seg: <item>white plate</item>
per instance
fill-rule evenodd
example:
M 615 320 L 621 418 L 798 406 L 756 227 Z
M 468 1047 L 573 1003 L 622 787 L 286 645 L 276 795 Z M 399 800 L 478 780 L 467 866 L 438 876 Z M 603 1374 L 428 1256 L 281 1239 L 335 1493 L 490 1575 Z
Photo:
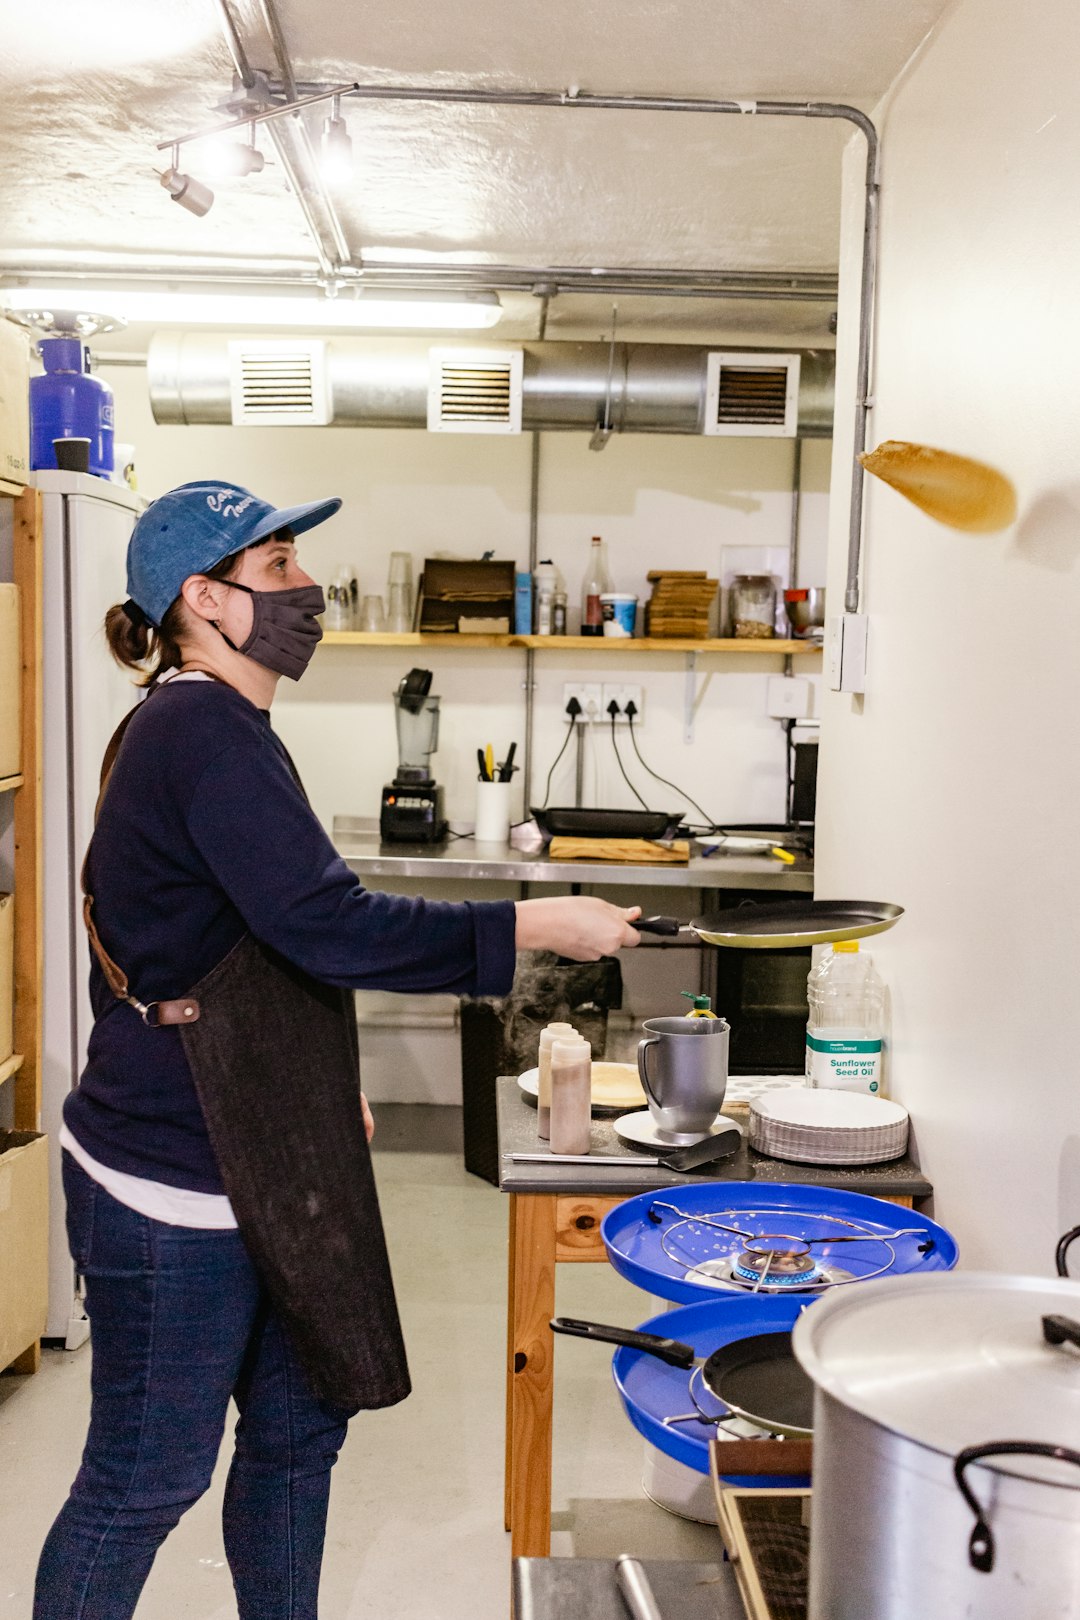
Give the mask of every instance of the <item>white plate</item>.
M 895 1102 L 866 1094 L 823 1088 L 795 1087 L 768 1092 L 753 1099 L 751 1107 L 753 1113 L 790 1127 L 836 1131 L 884 1130 L 908 1122 L 908 1111 Z
M 631 1145 L 654 1149 L 671 1148 L 677 1146 L 690 1146 L 732 1128 L 744 1135 L 744 1128 L 737 1121 L 722 1114 L 717 1116 L 708 1130 L 698 1133 L 681 1133 L 661 1132 L 653 1120 L 648 1109 L 624 1115 L 614 1121 L 614 1129 L 621 1140 Z

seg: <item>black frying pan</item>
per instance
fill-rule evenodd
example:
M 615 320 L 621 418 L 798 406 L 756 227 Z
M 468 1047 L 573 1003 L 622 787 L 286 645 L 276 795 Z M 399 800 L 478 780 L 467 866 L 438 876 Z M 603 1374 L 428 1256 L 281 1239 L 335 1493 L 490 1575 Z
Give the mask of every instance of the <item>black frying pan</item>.
M 854 940 L 885 932 L 893 927 L 903 914 L 903 908 L 891 903 L 862 901 L 826 900 L 759 905 L 750 904 L 707 915 L 682 925 L 675 917 L 646 916 L 631 924 L 641 932 L 669 936 L 690 931 L 707 944 L 752 949 L 781 949 Z
M 798 1439 L 809 1438 L 812 1432 L 814 1385 L 792 1354 L 790 1330 L 744 1337 L 720 1347 L 707 1358 L 698 1357 L 690 1345 L 669 1338 L 576 1319 L 556 1318 L 550 1324 L 554 1332 L 644 1351 L 669 1364 L 691 1370 L 699 1367 L 705 1387 L 730 1413 L 772 1433 Z

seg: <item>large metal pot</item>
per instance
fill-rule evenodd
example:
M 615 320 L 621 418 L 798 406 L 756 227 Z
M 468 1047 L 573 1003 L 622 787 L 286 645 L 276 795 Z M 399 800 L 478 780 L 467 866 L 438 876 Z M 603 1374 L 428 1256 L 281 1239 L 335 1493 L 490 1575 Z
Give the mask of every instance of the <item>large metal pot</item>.
M 942 1620 L 975 1615 L 980 1620 L 1075 1620 L 1080 1613 L 1080 1450 L 1080 1378 L 1080 1282 L 957 1272 L 903 1277 L 835 1290 L 801 1317 L 792 1335 L 795 1354 L 815 1383 L 809 1620 Z

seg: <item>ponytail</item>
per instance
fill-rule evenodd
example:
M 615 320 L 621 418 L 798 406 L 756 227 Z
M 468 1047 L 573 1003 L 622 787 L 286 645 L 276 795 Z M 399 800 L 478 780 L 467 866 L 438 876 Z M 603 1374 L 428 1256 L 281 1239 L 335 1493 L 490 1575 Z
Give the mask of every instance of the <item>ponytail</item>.
M 185 659 L 180 642 L 186 628 L 183 598 L 179 596 L 167 610 L 159 626 L 153 626 L 134 602 L 114 605 L 108 609 L 104 622 L 105 637 L 111 655 L 120 666 L 134 671 L 143 677 L 137 684 L 147 688 L 168 670 L 181 667 Z M 203 572 L 210 579 L 228 579 L 240 561 L 235 553 Z

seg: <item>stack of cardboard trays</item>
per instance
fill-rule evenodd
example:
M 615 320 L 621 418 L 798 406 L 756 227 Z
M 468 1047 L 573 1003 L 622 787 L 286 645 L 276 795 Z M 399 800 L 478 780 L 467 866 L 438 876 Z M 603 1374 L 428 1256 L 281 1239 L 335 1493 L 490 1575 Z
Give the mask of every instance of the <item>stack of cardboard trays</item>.
M 646 636 L 661 638 L 691 638 L 706 639 L 709 634 L 710 610 L 718 588 L 718 580 L 709 578 L 705 571 L 682 571 L 661 570 L 650 572 L 647 577 L 652 587 L 652 594 L 646 606 Z

